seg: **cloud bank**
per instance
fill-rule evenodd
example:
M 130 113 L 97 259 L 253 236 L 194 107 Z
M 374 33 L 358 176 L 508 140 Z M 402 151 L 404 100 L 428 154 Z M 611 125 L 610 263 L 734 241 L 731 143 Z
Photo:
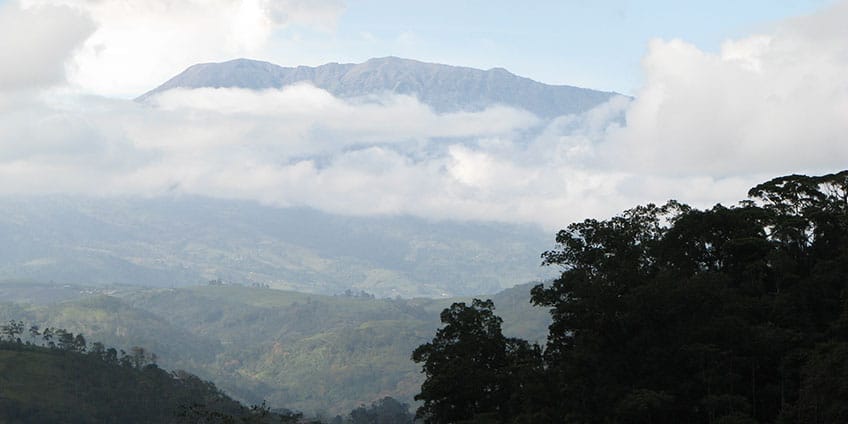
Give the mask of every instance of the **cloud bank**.
M 66 62 L 72 59 L 74 51 L 95 31 L 94 22 L 87 16 L 68 7 L 34 7 L 24 10 L 14 3 L 0 3 L 0 89 L 6 92 L 51 86 L 65 81 L 66 69 Z
M 365 98 L 341 100 L 308 84 L 258 92 L 236 89 L 171 90 L 143 104 L 62 89 L 67 70 L 99 54 L 109 58 L 101 71 L 120 79 L 120 69 L 107 64 L 121 55 L 96 52 L 105 17 L 113 7 L 137 7 L 143 20 L 147 9 L 176 7 L 176 13 L 191 13 L 192 2 L 89 2 L 83 10 L 44 3 L 27 7 L 0 7 L 0 23 L 32 20 L 51 23 L 33 34 L 37 46 L 24 61 L 0 61 L 0 194 L 63 193 L 146 196 L 188 194 L 253 200 L 280 206 L 307 206 L 342 214 L 408 214 L 428 218 L 536 223 L 552 230 L 589 216 L 608 216 L 633 205 L 673 198 L 701 207 L 740 200 L 751 185 L 779 174 L 831 172 L 848 164 L 848 53 L 848 3 L 840 3 L 818 14 L 787 21 L 772 32 L 726 42 L 719 53 L 705 52 L 681 40 L 655 40 L 643 61 L 646 83 L 633 100 L 621 97 L 584 114 L 542 120 L 525 111 L 495 105 L 485 111 L 438 114 L 412 97 L 384 93 Z M 332 22 L 342 5 L 326 2 L 327 8 L 297 12 L 300 2 L 290 1 L 288 11 L 261 9 L 272 26 L 292 21 Z M 30 43 L 0 24 L 0 57 L 18 56 Z M 217 22 L 201 13 L 200 26 Z
M 89 17 L 97 29 L 88 37 L 69 63 L 72 67 L 69 78 L 73 83 L 89 92 L 107 95 L 122 95 L 129 97 L 148 90 L 154 82 L 161 82 L 195 63 L 227 60 L 237 57 L 261 56 L 270 43 L 275 32 L 281 29 L 297 26 L 326 30 L 332 29 L 345 7 L 342 0 L 128 0 L 114 1 L 92 0 L 20 0 L 25 9 L 55 9 L 60 6 Z M 65 33 L 59 32 L 54 41 L 62 44 Z M 16 37 L 27 34 L 30 27 L 23 27 Z M 37 23 L 32 27 L 47 27 L 48 22 Z

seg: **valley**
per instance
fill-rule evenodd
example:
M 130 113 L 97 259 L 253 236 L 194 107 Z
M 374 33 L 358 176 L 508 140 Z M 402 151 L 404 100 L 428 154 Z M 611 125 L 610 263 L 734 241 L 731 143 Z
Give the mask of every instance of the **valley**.
M 8 281 L 0 284 L 0 294 L 6 303 L 0 303 L 0 322 L 19 319 L 45 326 L 57 326 L 113 346 L 141 346 L 157 354 L 161 367 L 168 369 L 182 369 L 214 382 L 228 394 L 248 404 L 257 404 L 264 400 L 271 406 L 291 408 L 311 414 L 334 416 L 387 396 L 411 403 L 423 380 L 419 366 L 410 360 L 411 350 L 432 337 L 439 325 L 438 313 L 453 302 L 471 300 L 467 298 L 374 299 L 365 297 L 331 296 L 231 285 L 207 285 L 173 289 L 124 286 L 97 288 Z M 544 343 L 550 318 L 545 309 L 534 307 L 529 303 L 529 285 L 521 285 L 491 296 L 504 320 L 504 334 Z

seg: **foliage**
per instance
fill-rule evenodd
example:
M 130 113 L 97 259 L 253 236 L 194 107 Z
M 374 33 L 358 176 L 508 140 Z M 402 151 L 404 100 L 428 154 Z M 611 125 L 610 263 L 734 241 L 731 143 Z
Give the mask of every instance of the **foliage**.
M 384 397 L 368 406 L 362 405 L 351 412 L 346 420 L 342 420 L 340 416 L 333 421 L 340 423 L 359 424 L 412 424 L 414 420 L 414 415 L 409 412 L 409 405 L 398 401 L 391 397 Z
M 689 422 L 693 423 L 792 422 L 844 422 L 848 417 L 848 365 L 848 171 L 816 177 L 797 175 L 776 178 L 751 189 L 749 199 L 732 208 L 719 205 L 701 211 L 676 202 L 636 207 L 608 220 L 589 219 L 569 226 L 557 234 L 558 247 L 541 255 L 545 264 L 562 267 L 561 276 L 549 285 L 538 285 L 531 290 L 533 303 L 549 308 L 552 318 L 541 370 L 515 380 L 533 394 L 516 415 L 495 417 L 502 422 Z M 492 349 L 473 336 L 498 322 L 488 303 L 476 309 L 457 304 L 444 312 L 449 318 L 433 341 L 416 349 L 428 379 L 420 391 L 426 405 L 418 411 L 437 423 L 470 418 L 469 412 L 452 417 L 432 405 L 447 405 L 468 411 L 466 405 L 488 404 L 499 390 L 453 392 L 469 377 L 485 388 L 486 380 L 478 379 L 502 359 L 489 355 L 490 362 L 474 362 L 474 358 Z M 463 367 L 431 366 L 444 363 L 435 353 L 460 355 L 452 360 Z M 533 391 L 533 382 L 545 381 L 549 391 Z M 438 383 L 453 378 L 459 380 L 453 388 Z M 468 337 L 476 343 L 460 343 Z
M 179 414 L 188 405 L 202 405 L 203 409 L 218 417 L 251 418 L 240 422 L 266 422 L 251 420 L 257 414 L 225 395 L 213 384 L 184 371 L 166 372 L 151 361 L 154 357 L 140 348 L 134 348 L 130 354 L 94 342 L 87 351 L 78 341 L 85 338 L 79 335 L 68 338 L 76 343 L 54 343 L 50 347 L 38 346 L 30 342 L 0 341 L 0 422 L 19 423 L 36 422 L 89 423 L 111 422 L 138 423 L 218 422 L 189 419 Z M 50 331 L 44 330 L 48 334 L 72 334 L 62 329 Z M 267 415 L 276 420 L 278 415 Z
M 532 292 L 535 303 L 550 307 L 553 318 L 545 358 L 558 383 L 555 409 L 569 421 L 594 421 L 709 422 L 736 417 L 771 423 L 804 401 L 804 388 L 814 374 L 819 343 L 836 340 L 833 326 L 844 310 L 848 225 L 845 200 L 848 172 L 820 177 L 792 176 L 778 178 L 751 189 L 752 200 L 731 208 L 719 205 L 700 212 L 676 203 L 635 208 L 607 221 L 589 220 L 574 224 L 557 234 L 558 249 L 543 254 L 545 263 L 564 266 L 564 273 L 549 287 L 537 286 Z
M 412 358 L 416 363 L 421 363 L 426 378 L 416 399 L 425 401 L 416 414 L 427 423 L 474 421 L 493 419 L 501 421 L 513 417 L 515 400 L 523 397 L 523 389 L 518 380 L 528 377 L 522 370 L 540 365 L 539 348 L 518 339 L 506 338 L 501 331 L 501 319 L 494 314 L 494 303 L 490 300 L 474 299 L 470 307 L 463 302 L 455 303 L 441 313 L 441 322 L 446 325 L 438 330 L 432 342 L 423 344 L 413 351 Z
M 0 323 L 18 317 L 41 326 L 58 325 L 109 345 L 142 346 L 158 354 L 157 362 L 166 368 L 184 369 L 214 382 L 229 394 L 249 404 L 257 404 L 266 399 L 270 405 L 283 405 L 312 414 L 320 412 L 326 415 L 346 414 L 359 405 L 389 396 L 410 404 L 423 379 L 417 367 L 409 358 L 410 352 L 429 337 L 438 326 L 438 311 L 460 299 L 371 299 L 340 296 L 324 296 L 269 289 L 227 285 L 205 286 L 177 289 L 108 288 L 80 298 L 75 295 L 90 289 L 82 286 L 67 290 L 72 297 L 67 301 L 45 305 L 0 304 Z M 504 334 L 543 342 L 550 319 L 545 311 L 529 304 L 529 284 L 493 295 L 504 320 Z M 38 284 L 29 283 L 23 297 L 35 300 L 43 290 Z M 55 299 L 55 291 L 50 291 L 48 299 Z

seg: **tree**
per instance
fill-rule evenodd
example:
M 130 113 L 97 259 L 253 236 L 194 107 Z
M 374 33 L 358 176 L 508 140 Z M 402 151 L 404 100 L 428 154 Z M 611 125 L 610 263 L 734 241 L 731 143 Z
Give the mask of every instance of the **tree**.
M 119 362 L 118 351 L 113 347 L 109 347 L 111 348 L 106 349 L 102 357 L 105 362 L 112 364 L 118 364 Z
M 848 404 L 845 400 L 848 396 L 848 343 L 842 342 L 831 342 L 821 344 L 813 350 L 801 369 L 801 380 L 800 395 L 797 403 L 791 407 L 781 411 L 781 421 L 789 423 L 802 422 L 819 423 L 832 422 L 846 422 L 848 418 Z
M 804 421 L 810 416 L 839 421 L 846 416 L 838 400 L 844 391 L 844 368 L 839 368 L 848 340 L 846 301 L 848 268 L 848 171 L 817 177 L 795 175 L 777 178 L 751 189 L 751 199 L 731 208 L 719 205 L 707 210 L 695 210 L 675 202 L 637 207 L 608 220 L 589 220 L 573 224 L 557 234 L 558 248 L 543 254 L 544 264 L 562 266 L 562 275 L 550 284 L 533 288 L 532 298 L 537 305 L 550 307 L 553 319 L 545 353 L 547 373 L 554 382 L 560 422 L 717 422 L 773 422 L 779 417 Z M 823 341 L 844 343 L 828 350 L 821 347 Z
M 501 330 L 501 318 L 495 315 L 493 301 L 474 299 L 470 307 L 462 302 L 453 304 L 441 313 L 441 322 L 446 325 L 438 331 L 433 340 L 416 348 L 411 356 L 414 361 L 422 364 L 426 379 L 415 399 L 425 401 L 415 415 L 428 423 L 449 423 L 473 420 L 478 422 L 506 420 L 510 414 L 509 403 L 513 396 L 511 380 L 513 368 L 511 362 L 510 347 L 519 341 L 504 337 Z
M 85 352 L 87 347 L 87 343 L 86 340 L 82 334 L 78 334 L 74 337 L 73 344 L 73 350 L 77 352 L 83 353 Z
M 843 422 L 848 420 L 848 266 L 848 171 L 816 177 L 793 175 L 777 178 L 754 187 L 740 205 L 697 210 L 673 201 L 660 205 L 639 206 L 607 220 L 590 219 L 570 225 L 556 235 L 557 248 L 542 254 L 543 264 L 562 267 L 558 279 L 531 289 L 532 302 L 550 309 L 552 318 L 545 352 L 527 342 L 503 337 L 491 303 L 455 304 L 441 314 L 445 325 L 431 342 L 417 348 L 412 358 L 423 363 L 427 378 L 417 399 L 425 401 L 417 413 L 428 422 L 631 422 L 666 423 Z
M 0 333 L 4 338 L 10 342 L 15 342 L 20 343 L 21 341 L 19 336 L 23 333 L 25 327 L 23 321 L 18 321 L 10 320 L 7 325 L 0 326 Z
M 91 348 L 88 351 L 89 355 L 96 357 L 102 360 L 106 361 L 106 347 L 103 343 L 99 342 L 95 342 L 91 344 Z
M 48 327 L 44 329 L 42 333 L 42 337 L 47 347 L 54 348 L 56 343 L 52 340 L 54 337 L 56 330 L 52 328 Z
M 74 350 L 75 343 L 74 345 L 75 338 L 73 333 L 69 332 L 64 329 L 58 329 L 55 333 L 57 340 L 57 344 L 59 349 L 64 350 Z
M 353 424 L 413 424 L 414 416 L 409 411 L 409 405 L 398 401 L 390 397 L 384 397 L 384 398 L 372 403 L 369 408 L 363 405 L 350 412 L 350 422 Z
M 33 325 L 29 328 L 29 332 L 32 343 L 35 343 L 35 341 L 40 335 L 41 337 L 40 329 L 38 325 Z

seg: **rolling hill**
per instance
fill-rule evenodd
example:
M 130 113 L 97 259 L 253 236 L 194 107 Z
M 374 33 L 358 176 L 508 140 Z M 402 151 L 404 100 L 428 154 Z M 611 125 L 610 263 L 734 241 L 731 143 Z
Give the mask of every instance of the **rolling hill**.
M 114 346 L 143 346 L 157 354 L 163 367 L 183 369 L 213 381 L 230 395 L 251 404 L 267 400 L 270 406 L 284 406 L 310 413 L 345 414 L 355 407 L 389 396 L 410 404 L 422 381 L 419 367 L 410 360 L 411 350 L 430 340 L 439 326 L 438 313 L 455 301 L 468 301 L 468 298 L 436 299 L 378 299 L 350 296 L 325 296 L 262 288 L 226 285 L 149 289 L 127 286 L 103 290 L 73 286 L 65 289 L 68 300 L 60 301 L 55 292 L 44 289 L 50 284 L 6 285 L 0 284 L 8 298 L 38 299 L 38 293 L 48 293 L 56 303 L 0 303 L 0 323 L 15 318 L 44 326 L 58 326 Z M 492 296 L 504 321 L 504 334 L 543 342 L 550 319 L 547 311 L 529 305 L 529 285 L 515 287 Z

